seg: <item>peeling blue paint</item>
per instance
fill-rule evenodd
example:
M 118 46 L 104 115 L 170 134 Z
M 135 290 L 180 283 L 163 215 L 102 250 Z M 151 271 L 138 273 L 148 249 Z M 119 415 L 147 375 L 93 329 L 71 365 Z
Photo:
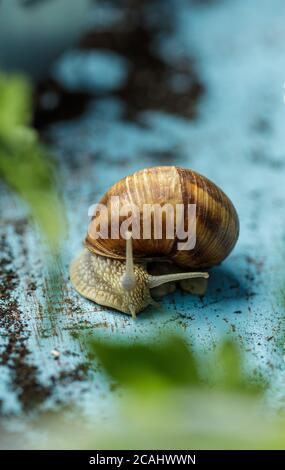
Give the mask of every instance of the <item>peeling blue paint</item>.
M 19 284 L 15 291 L 29 335 L 30 361 L 38 367 L 41 382 L 47 384 L 62 371 L 71 370 L 84 359 L 84 347 L 71 333 L 96 333 L 129 341 L 158 332 L 162 335 L 169 331 L 182 331 L 193 345 L 195 352 L 209 354 L 222 336 L 234 337 L 244 350 L 248 368 L 265 375 L 271 382 L 269 397 L 271 405 L 277 406 L 284 401 L 284 309 L 285 281 L 284 271 L 285 237 L 284 214 L 285 201 L 284 182 L 285 169 L 284 142 L 285 106 L 283 100 L 285 57 L 283 52 L 285 5 L 283 1 L 232 0 L 206 5 L 181 0 L 173 11 L 177 27 L 171 37 L 163 38 L 157 46 L 161 54 L 171 60 L 178 55 L 196 57 L 196 67 L 205 85 L 205 92 L 200 102 L 198 117 L 193 122 L 178 116 L 151 110 L 140 115 L 144 124 L 126 121 L 122 116 L 124 103 L 110 95 L 91 101 L 84 115 L 72 121 L 53 124 L 49 130 L 58 164 L 61 186 L 67 210 L 69 237 L 64 242 L 61 280 L 66 302 L 61 304 L 51 299 L 47 308 L 47 269 L 37 246 L 35 233 L 27 226 L 20 246 L 19 237 L 6 221 L 23 216 L 24 210 L 4 188 L 1 194 L 1 232 L 6 233 L 13 253 L 13 267 L 19 274 Z M 149 308 L 139 316 L 137 321 L 94 304 L 78 296 L 68 281 L 68 265 L 75 252 L 80 249 L 88 222 L 87 209 L 118 179 L 140 168 L 161 164 L 162 152 L 167 152 L 167 163 L 191 168 L 207 176 L 223 188 L 233 201 L 240 216 L 241 232 L 239 241 L 232 255 L 219 267 L 212 270 L 207 296 L 203 300 L 178 292 L 164 299 L 161 310 Z M 55 407 L 57 400 L 81 402 L 87 413 L 107 413 L 112 399 L 107 379 L 97 370 L 93 375 L 94 380 L 58 382 L 44 407 Z M 89 81 L 89 67 L 81 69 L 78 77 L 72 75 L 72 57 L 67 53 L 71 66 L 68 70 L 62 64 L 60 75 L 66 86 L 76 88 L 98 86 L 96 79 Z M 10 389 L 8 369 L 3 368 L 0 393 L 6 410 L 19 411 L 18 403 Z M 107 87 L 116 87 L 122 78 L 113 57 L 109 56 L 110 72 L 103 71 L 105 58 L 97 55 L 96 67 L 108 76 Z M 28 297 L 26 287 L 30 275 L 36 283 L 37 290 Z M 55 360 L 50 353 L 55 347 L 60 353 L 60 360 Z

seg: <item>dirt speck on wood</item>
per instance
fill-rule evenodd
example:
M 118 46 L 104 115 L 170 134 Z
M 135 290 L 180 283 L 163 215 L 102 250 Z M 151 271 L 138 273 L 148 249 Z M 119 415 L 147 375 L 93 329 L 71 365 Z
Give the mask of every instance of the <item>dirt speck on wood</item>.
M 5 235 L 2 235 L 0 241 L 0 251 L 1 255 L 0 266 L 0 329 L 5 340 L 1 348 L 0 357 L 0 366 L 5 366 L 10 369 L 11 385 L 16 393 L 22 405 L 23 409 L 27 410 L 36 404 L 42 403 L 51 393 L 50 387 L 41 384 L 37 376 L 38 372 L 37 367 L 29 363 L 29 351 L 27 347 L 27 339 L 29 334 L 23 321 L 18 302 L 14 299 L 13 292 L 19 282 L 18 273 L 11 268 L 13 259 L 11 251 Z

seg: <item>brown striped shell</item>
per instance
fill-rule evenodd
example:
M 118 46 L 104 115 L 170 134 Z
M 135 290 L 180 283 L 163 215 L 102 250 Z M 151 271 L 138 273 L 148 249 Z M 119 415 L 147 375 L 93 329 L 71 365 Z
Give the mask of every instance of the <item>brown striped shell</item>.
M 162 166 L 149 168 L 138 171 L 124 178 L 112 186 L 99 202 L 108 207 L 109 221 L 111 208 L 110 201 L 111 196 L 119 196 L 120 205 L 129 204 L 136 204 L 140 209 L 145 204 L 172 204 L 175 210 L 175 204 L 184 204 L 184 208 L 189 204 L 196 204 L 196 244 L 194 249 L 181 251 L 177 250 L 177 239 L 133 239 L 133 246 L 134 258 L 138 261 L 153 259 L 157 260 L 167 259 L 180 266 L 193 269 L 208 268 L 221 263 L 231 252 L 238 238 L 239 230 L 239 221 L 235 208 L 224 192 L 207 178 L 191 170 L 172 166 Z M 101 238 L 95 239 L 91 236 L 93 224 L 98 224 L 98 214 L 92 218 L 86 240 L 86 245 L 89 250 L 100 255 L 116 259 L 125 259 L 126 243 L 124 239 Z M 185 220 L 185 225 L 187 228 L 187 209 L 184 214 Z M 127 215 L 119 219 L 121 223 L 127 219 Z M 140 215 L 142 227 L 142 209 Z M 109 225 L 109 234 L 111 230 Z

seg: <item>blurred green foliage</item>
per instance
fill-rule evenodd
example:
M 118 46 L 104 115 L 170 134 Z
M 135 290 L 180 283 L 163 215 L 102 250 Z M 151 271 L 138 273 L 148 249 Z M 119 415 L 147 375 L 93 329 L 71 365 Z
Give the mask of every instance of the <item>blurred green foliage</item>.
M 28 81 L 19 76 L 9 76 L 1 74 L 0 77 L 0 127 L 1 133 L 7 134 L 9 133 L 13 133 L 14 129 L 20 126 L 27 126 L 30 124 L 32 116 L 32 89 Z
M 152 389 L 155 384 L 167 387 L 187 386 L 194 385 L 202 386 L 206 384 L 227 390 L 240 391 L 244 393 L 257 393 L 263 390 L 265 383 L 246 377 L 241 368 L 242 362 L 240 352 L 236 344 L 230 341 L 224 341 L 212 355 L 206 366 L 207 371 L 206 378 L 201 376 L 200 369 L 198 362 L 194 357 L 183 337 L 171 335 L 162 341 L 143 343 L 125 344 L 113 342 L 103 342 L 95 338 L 90 341 L 91 353 L 98 358 L 111 378 L 120 384 L 145 390 Z
M 142 343 L 126 344 L 111 342 L 112 343 L 104 342 L 93 339 L 90 343 L 91 350 L 100 361 L 106 370 L 115 381 L 123 385 L 134 386 L 140 388 L 147 384 L 161 384 L 162 386 L 181 385 L 187 385 L 198 382 L 198 372 L 192 356 L 185 342 L 179 336 L 173 336 L 166 341 L 158 343 Z
M 284 416 L 277 416 L 266 408 L 263 394 L 266 384 L 244 374 L 242 355 L 234 342 L 222 341 L 219 347 L 212 354 L 210 361 L 203 356 L 198 359 L 192 353 L 183 337 L 172 335 L 164 338 L 157 337 L 152 340 L 128 344 L 111 340 L 94 338 L 89 342 L 92 358 L 103 367 L 103 371 L 107 373 L 113 393 L 109 395 L 109 409 L 87 421 L 85 416 L 62 414 L 45 425 L 49 438 L 45 445 L 50 448 L 94 449 L 283 449 L 285 444 L 285 423 Z M 208 374 L 200 373 L 207 368 Z M 94 402 L 94 411 L 98 406 Z
M 40 142 L 36 131 L 29 126 L 32 116 L 33 107 L 31 86 L 27 80 L 19 76 L 8 76 L 1 74 L 0 79 L 0 175 L 20 196 L 28 205 L 33 218 L 39 225 L 46 241 L 49 243 L 50 249 L 55 253 L 58 249 L 59 242 L 64 230 L 64 212 L 55 185 L 55 176 L 51 162 L 51 158 L 47 151 Z

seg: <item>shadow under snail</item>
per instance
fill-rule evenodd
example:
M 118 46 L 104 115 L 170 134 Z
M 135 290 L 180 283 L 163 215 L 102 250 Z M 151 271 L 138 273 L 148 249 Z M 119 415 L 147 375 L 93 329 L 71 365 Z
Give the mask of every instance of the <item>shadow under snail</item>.
M 152 304 L 156 304 L 155 298 L 159 297 L 175 290 L 175 283 L 179 282 L 182 289 L 192 293 L 202 295 L 206 289 L 208 273 L 200 271 L 219 264 L 229 255 L 237 241 L 239 233 L 239 220 L 234 206 L 222 190 L 205 177 L 191 170 L 172 166 L 162 166 L 141 170 L 124 178 L 111 187 L 103 197 L 99 203 L 107 207 L 107 213 L 111 216 L 111 205 L 112 197 L 117 196 L 121 205 L 132 204 L 139 208 L 139 218 L 143 218 L 143 204 L 172 205 L 176 222 L 176 206 L 183 204 L 184 208 L 191 204 L 196 204 L 196 244 L 192 250 L 177 250 L 178 237 L 171 239 L 164 237 L 155 240 L 152 232 L 150 239 L 134 238 L 131 232 L 127 232 L 125 237 L 111 238 L 92 238 L 92 227 L 98 227 L 98 214 L 93 215 L 85 241 L 85 247 L 70 265 L 70 277 L 75 289 L 83 296 L 101 305 L 113 308 L 136 317 L 136 314 Z M 120 225 L 128 219 L 128 213 L 119 220 Z M 184 210 L 184 223 L 187 224 L 188 211 Z

